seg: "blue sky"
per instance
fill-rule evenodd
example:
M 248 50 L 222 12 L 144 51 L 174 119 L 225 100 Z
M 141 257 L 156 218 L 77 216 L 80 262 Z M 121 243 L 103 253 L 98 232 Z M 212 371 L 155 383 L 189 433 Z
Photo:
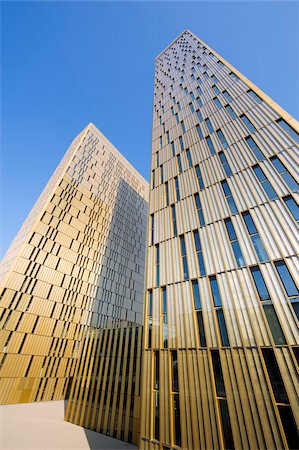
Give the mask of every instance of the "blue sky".
M 299 54 L 297 37 L 299 17 L 299 4 L 295 2 L 156 2 L 2 2 L 2 73 L 1 218 L 1 258 L 75 135 L 91 121 L 98 127 L 137 169 L 148 179 L 150 157 L 154 59 L 179 33 L 188 28 L 249 78 L 292 115 L 298 118 L 298 104 Z

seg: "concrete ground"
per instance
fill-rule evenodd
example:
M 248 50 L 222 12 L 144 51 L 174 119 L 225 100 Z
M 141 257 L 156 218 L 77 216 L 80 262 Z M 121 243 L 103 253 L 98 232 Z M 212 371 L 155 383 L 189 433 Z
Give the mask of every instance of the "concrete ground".
M 7 405 L 0 405 L 0 450 L 19 449 L 32 449 L 45 450 L 60 449 L 69 450 L 73 449 L 88 450 L 124 450 L 137 450 L 135 446 L 83 428 L 64 421 L 64 401 L 55 401 L 53 402 L 46 402 L 25 404 Z

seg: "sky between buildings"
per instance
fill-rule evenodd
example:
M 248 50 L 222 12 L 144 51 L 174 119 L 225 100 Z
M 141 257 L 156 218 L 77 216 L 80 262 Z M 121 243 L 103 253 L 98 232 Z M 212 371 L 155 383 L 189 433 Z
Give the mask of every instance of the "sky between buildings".
M 121 2 L 2 2 L 2 114 L 1 233 L 1 257 L 8 247 L 72 140 L 89 122 L 93 122 L 145 178 L 149 179 L 153 93 L 154 59 L 174 38 L 187 28 L 195 34 L 226 59 L 291 114 L 298 118 L 299 92 L 299 51 L 297 35 L 299 20 L 299 4 L 295 2 L 244 1 L 218 2 Z

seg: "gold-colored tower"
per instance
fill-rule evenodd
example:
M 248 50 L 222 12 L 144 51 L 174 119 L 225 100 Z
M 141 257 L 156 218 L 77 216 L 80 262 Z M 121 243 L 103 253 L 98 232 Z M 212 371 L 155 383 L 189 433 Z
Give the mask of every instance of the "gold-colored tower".
M 117 328 L 142 323 L 148 184 L 130 164 L 93 124 L 89 124 L 72 143 L 5 256 L 1 265 L 0 338 L 0 403 L 16 403 L 63 399 L 67 395 L 82 341 L 90 328 Z
M 186 30 L 156 58 L 151 172 L 146 294 L 141 399 L 141 449 L 298 449 L 298 309 L 299 305 L 298 278 L 298 177 L 298 125 L 295 120 L 219 55 L 190 32 Z

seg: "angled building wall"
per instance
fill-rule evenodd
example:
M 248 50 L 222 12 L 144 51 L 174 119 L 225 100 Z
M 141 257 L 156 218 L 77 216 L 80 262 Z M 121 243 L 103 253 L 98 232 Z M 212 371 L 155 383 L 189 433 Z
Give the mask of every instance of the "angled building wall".
M 186 30 L 156 58 L 151 171 L 146 294 L 142 380 L 141 432 L 140 449 L 267 449 L 298 448 L 297 426 L 299 421 L 298 398 L 298 270 L 298 123 L 226 61 L 190 32 Z
M 77 359 L 81 341 L 89 327 L 108 328 L 142 323 L 148 189 L 148 184 L 93 124 L 89 124 L 73 142 L 28 217 L 4 258 L 1 267 L 0 334 L 0 403 L 11 403 L 53 400 L 65 398 Z
M 75 371 L 66 411 L 66 420 L 73 423 L 127 442 L 138 444 L 139 440 L 140 414 L 140 382 L 141 372 L 142 326 L 129 326 L 112 329 L 111 328 L 92 330 L 87 334 L 81 349 Z

